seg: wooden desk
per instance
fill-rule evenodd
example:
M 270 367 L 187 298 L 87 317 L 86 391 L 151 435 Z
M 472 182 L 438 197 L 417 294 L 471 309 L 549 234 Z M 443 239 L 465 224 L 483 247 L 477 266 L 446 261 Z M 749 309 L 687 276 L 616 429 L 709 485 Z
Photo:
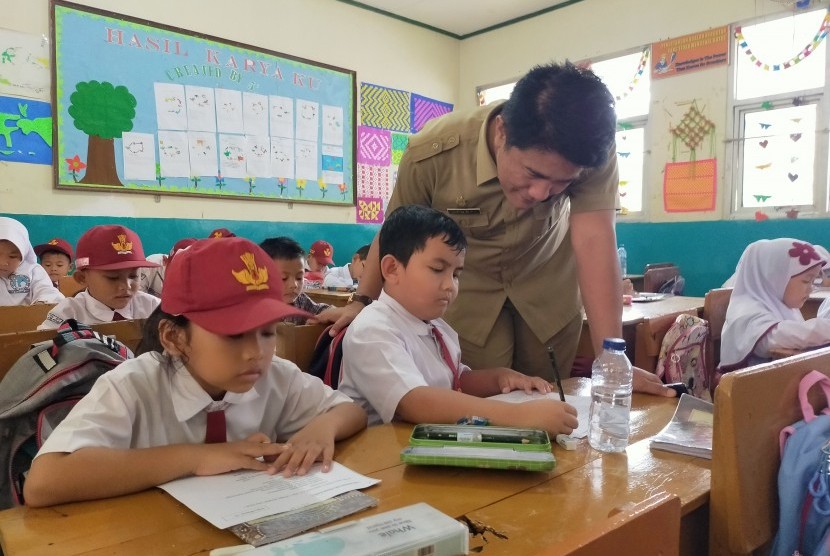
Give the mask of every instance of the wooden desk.
M 304 292 L 314 301 L 318 303 L 324 303 L 338 307 L 345 306 L 351 299 L 352 292 L 336 291 L 332 291 L 325 289 L 305 289 Z
M 622 317 L 623 337 L 626 341 L 626 350 L 629 360 L 634 361 L 635 354 L 634 352 L 636 325 L 647 319 L 655 318 L 669 314 L 684 312 L 700 314 L 704 304 L 704 298 L 700 297 L 676 296 L 670 296 L 660 300 L 642 303 L 635 303 L 623 306 Z M 582 331 L 578 348 L 577 355 L 593 358 L 595 355 L 591 340 L 589 323 L 586 315 L 584 315 Z
M 35 330 L 46 318 L 47 313 L 57 304 L 44 304 L 40 304 L 21 306 L 0 306 L 0 334 L 31 331 Z
M 581 531 L 607 516 L 611 508 L 640 501 L 657 492 L 668 491 L 681 497 L 684 516 L 698 515 L 707 505 L 709 486 L 709 461 L 648 450 L 647 441 L 669 421 L 677 401 L 673 399 L 635 394 L 632 415 L 632 444 L 625 454 L 604 455 L 593 450 L 583 440 L 575 452 L 554 448 L 558 466 L 548 474 L 442 467 L 405 466 L 399 460 L 399 451 L 407 445 L 412 426 L 400 423 L 375 427 L 337 445 L 336 459 L 355 470 L 383 481 L 365 491 L 379 499 L 379 507 L 358 514 L 364 516 L 423 501 L 454 517 L 469 516 L 509 535 L 508 540 L 498 540 L 488 534 L 487 554 L 530 554 L 573 532 Z M 66 555 L 98 553 L 206 554 L 212 548 L 239 544 L 239 540 L 227 531 L 217 530 L 161 490 L 157 489 L 106 500 L 62 505 L 45 509 L 17 508 L 0 512 L 0 545 L 7 556 L 30 555 Z M 590 383 L 582 378 L 566 380 L 568 392 L 587 394 Z M 707 541 L 705 528 L 702 535 L 693 530 L 705 547 Z
M 804 318 L 807 319 L 815 318 L 819 307 L 830 295 L 830 288 L 826 287 L 822 287 L 815 290 L 809 297 L 806 303 L 802 306 L 801 311 Z

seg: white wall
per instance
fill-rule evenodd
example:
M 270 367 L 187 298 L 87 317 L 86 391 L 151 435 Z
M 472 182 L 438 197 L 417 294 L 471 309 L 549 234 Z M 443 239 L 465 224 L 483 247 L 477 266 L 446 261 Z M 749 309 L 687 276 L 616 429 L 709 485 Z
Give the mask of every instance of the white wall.
M 475 90 L 477 86 L 499 83 L 518 78 L 535 64 L 567 59 L 577 61 L 600 58 L 638 49 L 650 43 L 737 22 L 744 22 L 788 12 L 788 8 L 769 0 L 584 0 L 578 3 L 514 25 L 462 41 L 460 57 L 459 108 L 463 109 L 475 105 Z M 652 81 L 652 104 L 648 129 L 645 179 L 649 193 L 644 205 L 648 221 L 717 220 L 729 217 L 728 198 L 730 188 L 726 185 L 728 74 L 732 67 L 720 67 L 676 77 Z M 671 143 L 670 126 L 678 124 L 692 100 L 716 128 L 715 157 L 718 161 L 718 206 L 714 212 L 668 215 L 663 210 L 662 184 L 664 164 L 671 161 Z M 697 158 L 708 158 L 709 147 L 706 141 Z M 678 152 L 678 161 L 688 161 L 688 154 Z
M 415 92 L 444 101 L 457 103 L 460 41 L 333 0 L 115 0 L 79 0 L 81 4 L 220 37 L 357 71 L 357 83 L 364 81 Z M 0 162 L 0 213 L 148 217 L 347 223 L 354 222 L 354 208 L 330 207 L 297 203 L 265 202 L 185 198 L 170 196 L 134 195 L 53 190 L 51 166 Z M 49 5 L 47 0 L 0 0 L 0 27 L 31 33 L 49 35 Z

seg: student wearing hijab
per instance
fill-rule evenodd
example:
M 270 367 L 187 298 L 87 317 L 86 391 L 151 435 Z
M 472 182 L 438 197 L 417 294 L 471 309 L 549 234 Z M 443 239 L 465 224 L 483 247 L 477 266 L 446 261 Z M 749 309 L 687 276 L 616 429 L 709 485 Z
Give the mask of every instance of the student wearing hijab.
M 29 239 L 28 231 L 19 221 L 6 217 L 0 217 L 0 306 L 32 305 L 38 303 L 56 303 L 65 298 L 53 284 L 48 274 L 37 262 L 36 256 Z
M 810 243 L 790 238 L 755 241 L 747 247 L 738 263 L 735 284 L 726 316 L 721 345 L 721 372 L 735 370 L 771 360 L 770 351 L 777 348 L 792 349 L 806 349 L 830 343 L 830 320 L 818 318 L 805 321 L 800 309 L 822 278 L 822 269 L 828 262 Z

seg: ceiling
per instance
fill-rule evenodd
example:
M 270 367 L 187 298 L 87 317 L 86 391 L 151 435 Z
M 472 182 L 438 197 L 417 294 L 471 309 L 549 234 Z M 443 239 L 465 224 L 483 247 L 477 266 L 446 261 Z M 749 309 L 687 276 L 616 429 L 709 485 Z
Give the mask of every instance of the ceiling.
M 441 33 L 461 39 L 554 10 L 576 3 L 582 0 L 364 0 L 358 1 L 338 0 L 345 3 L 432 29 Z

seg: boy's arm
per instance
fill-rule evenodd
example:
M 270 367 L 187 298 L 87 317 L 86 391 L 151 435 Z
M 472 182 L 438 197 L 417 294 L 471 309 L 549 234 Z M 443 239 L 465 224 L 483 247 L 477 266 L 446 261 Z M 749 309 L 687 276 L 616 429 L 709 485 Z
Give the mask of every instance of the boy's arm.
M 117 496 L 141 491 L 188 475 L 213 475 L 240 469 L 267 470 L 275 471 L 270 465 L 255 458 L 276 457 L 286 449 L 284 444 L 269 443 L 267 435 L 258 433 L 243 441 L 217 444 L 182 444 L 140 449 L 82 448 L 73 453 L 55 452 L 39 455 L 33 462 L 24 485 L 24 495 L 27 505 L 37 507 Z
M 534 389 L 541 393 L 546 394 L 552 391 L 552 385 L 540 377 L 531 377 L 505 367 L 489 368 L 491 369 L 468 370 L 460 375 L 461 388 L 464 393 L 479 397 L 487 397 L 516 390 L 523 390 L 530 395 Z

